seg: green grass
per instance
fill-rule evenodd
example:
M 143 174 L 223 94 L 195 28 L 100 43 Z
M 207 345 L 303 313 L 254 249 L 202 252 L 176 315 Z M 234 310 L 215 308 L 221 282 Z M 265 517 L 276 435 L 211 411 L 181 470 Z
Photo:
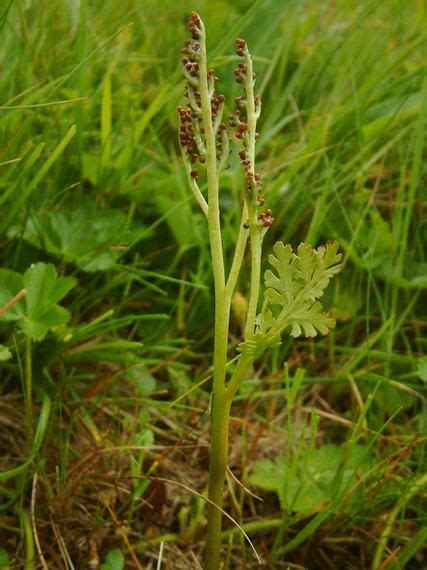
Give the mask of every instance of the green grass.
M 33 425 L 24 399 L 28 340 L 16 323 L 0 319 L 0 342 L 12 355 L 0 364 L 0 566 L 35 568 L 86 567 L 91 556 L 104 562 L 110 551 L 120 549 L 130 568 L 157 562 L 162 542 L 163 568 L 196 568 L 203 549 L 206 492 L 209 392 L 197 384 L 210 376 L 213 312 L 209 247 L 203 220 L 189 193 L 177 143 L 176 106 L 183 101 L 179 51 L 186 36 L 185 16 L 196 7 L 207 25 L 209 50 L 228 101 L 238 94 L 232 78 L 232 43 L 237 36 L 246 38 L 253 54 L 263 103 L 257 161 L 264 180 L 266 203 L 277 220 L 267 236 L 266 253 L 275 241 L 320 243 L 337 238 L 346 263 L 327 300 L 338 320 L 336 330 L 323 340 L 286 342 L 262 360 L 242 387 L 232 411 L 230 469 L 245 487 L 229 476 L 225 509 L 247 532 L 268 568 L 351 569 L 422 568 L 422 548 L 426 536 L 422 505 L 426 485 L 423 458 L 425 435 L 425 303 L 422 296 L 426 285 L 425 232 L 425 130 L 427 114 L 425 7 L 423 1 L 256 1 L 176 2 L 6 0 L 0 7 L 0 266 L 23 274 L 35 262 L 53 263 L 59 275 L 76 277 L 78 283 L 60 303 L 72 317 L 31 345 Z M 241 173 L 234 155 L 222 189 L 225 258 L 230 263 L 239 222 Z M 226 521 L 229 568 L 256 567 L 254 555 L 237 527 Z M 234 302 L 231 344 L 238 345 L 242 330 L 239 306 L 246 302 L 248 273 L 245 267 Z M 259 484 L 259 469 L 267 469 L 270 486 Z M 300 368 L 306 373 L 292 392 Z M 301 481 L 301 488 L 288 488 L 291 481 Z M 244 487 L 265 499 L 256 500 Z

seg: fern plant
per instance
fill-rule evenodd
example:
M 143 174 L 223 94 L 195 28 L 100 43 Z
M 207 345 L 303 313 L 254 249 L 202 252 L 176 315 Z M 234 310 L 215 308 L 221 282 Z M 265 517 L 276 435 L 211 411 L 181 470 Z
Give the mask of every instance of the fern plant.
M 224 121 L 225 96 L 216 92 L 217 77 L 214 70 L 208 69 L 207 62 L 205 28 L 199 15 L 193 12 L 188 26 L 191 37 L 184 45 L 182 61 L 186 82 L 185 95 L 187 102 L 186 107 L 178 107 L 180 122 L 179 137 L 190 188 L 207 221 L 211 252 L 215 299 L 215 315 L 212 398 L 211 403 L 211 450 L 208 493 L 208 518 L 205 569 L 218 570 L 220 561 L 223 496 L 228 457 L 229 414 L 233 398 L 255 361 L 262 356 L 265 350 L 281 342 L 282 334 L 289 332 L 292 337 L 315 337 L 318 333 L 325 334 L 335 325 L 334 319 L 324 311 L 320 299 L 331 278 L 341 269 L 337 242 L 330 242 L 315 249 L 306 244 L 301 244 L 296 251 L 281 242 L 276 243 L 269 258 L 270 268 L 264 273 L 265 289 L 262 311 L 258 313 L 260 292 L 262 248 L 263 238 L 274 220 L 270 209 L 263 210 L 262 181 L 255 164 L 256 127 L 261 111 L 261 97 L 254 94 L 256 77 L 253 71 L 252 58 L 244 39 L 236 39 L 238 65 L 234 72 L 236 82 L 243 87 L 243 94 L 235 99 L 236 107 L 228 119 L 228 125 Z M 220 200 L 220 176 L 227 167 L 232 143 L 238 147 L 240 160 L 245 176 L 240 226 L 237 233 L 233 261 L 227 274 L 225 269 L 221 229 Z M 228 378 L 226 369 L 228 354 L 228 337 L 231 301 L 235 289 L 249 238 L 251 265 L 250 290 L 244 338 L 238 348 L 237 364 Z M 207 193 L 201 191 L 206 185 Z

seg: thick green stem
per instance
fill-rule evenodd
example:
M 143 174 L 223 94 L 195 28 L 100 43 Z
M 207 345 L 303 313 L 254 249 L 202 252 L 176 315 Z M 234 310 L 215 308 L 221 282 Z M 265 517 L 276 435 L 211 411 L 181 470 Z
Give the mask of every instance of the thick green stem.
M 208 505 L 208 514 L 206 556 L 205 568 L 209 570 L 215 570 L 219 569 L 222 522 L 222 509 L 225 477 L 228 458 L 228 430 L 230 403 L 226 398 L 225 383 L 226 365 L 229 313 L 230 305 L 228 300 L 224 297 L 216 298 L 215 329 L 214 378 L 211 405 L 211 450 L 209 476 L 208 497 L 210 501 Z
M 208 496 L 210 501 L 208 509 L 207 543 L 205 561 L 205 570 L 218 570 L 220 563 L 221 535 L 222 527 L 222 510 L 225 480 L 228 458 L 228 438 L 230 407 L 230 401 L 226 396 L 226 391 L 222 389 L 221 393 L 214 393 L 212 397 L 211 412 L 211 455 L 209 475 L 209 483 Z
M 253 363 L 253 359 L 249 357 L 242 357 L 239 361 L 235 371 L 226 389 L 219 393 L 215 392 L 212 397 L 211 420 L 211 436 L 212 440 L 209 479 L 209 498 L 216 506 L 209 504 L 207 542 L 205 565 L 205 570 L 218 570 L 220 563 L 220 557 L 222 522 L 222 510 L 225 479 L 228 460 L 228 439 L 230 411 L 232 399 Z
M 225 383 L 230 301 L 230 296 L 225 293 L 225 276 L 220 221 L 218 167 L 216 153 L 216 145 L 207 75 L 206 50 L 204 28 L 202 30 L 199 65 L 201 110 L 205 132 L 208 193 L 208 223 L 214 281 L 215 299 L 214 370 L 211 416 L 211 456 L 209 478 L 209 498 L 211 502 L 208 507 L 207 547 L 206 552 L 206 568 L 213 570 L 219 568 L 222 524 L 222 506 L 225 476 L 228 457 L 228 429 L 229 403 L 225 398 Z

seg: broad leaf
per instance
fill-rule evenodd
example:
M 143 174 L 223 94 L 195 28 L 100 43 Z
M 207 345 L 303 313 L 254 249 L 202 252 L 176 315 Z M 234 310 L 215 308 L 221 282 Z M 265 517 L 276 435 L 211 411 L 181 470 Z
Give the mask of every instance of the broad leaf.
M 326 503 L 330 503 L 338 493 L 349 488 L 356 480 L 358 474 L 366 472 L 369 468 L 369 455 L 367 447 L 354 445 L 349 454 L 345 452 L 345 447 L 329 444 L 317 449 L 310 449 L 305 456 L 299 458 L 298 464 L 288 465 L 286 459 L 281 457 L 274 460 L 265 459 L 255 463 L 250 478 L 251 484 L 268 491 L 275 491 L 279 497 L 282 508 L 299 514 L 308 515 L 313 513 Z M 336 482 L 335 478 L 338 471 L 341 475 L 341 483 Z M 359 497 L 354 497 L 356 501 Z
M 52 264 L 38 263 L 31 266 L 24 275 L 5 269 L 0 269 L 0 306 L 4 306 L 24 288 L 27 294 L 0 317 L 5 320 L 16 321 L 21 329 L 34 340 L 41 340 L 49 330 L 68 321 L 70 316 L 68 311 L 57 304 L 77 282 L 73 277 L 58 277 L 56 270 Z
M 113 268 L 123 248 L 134 242 L 141 233 L 136 227 L 130 228 L 130 223 L 126 214 L 117 209 L 103 210 L 94 210 L 93 204 L 83 203 L 77 207 L 67 210 L 49 212 L 38 217 L 37 221 L 30 219 L 26 226 L 24 239 L 35 246 L 76 265 L 87 272 L 103 271 Z M 9 229 L 8 235 L 12 236 L 20 231 L 19 226 Z M 148 235 L 151 231 L 146 229 L 144 233 Z

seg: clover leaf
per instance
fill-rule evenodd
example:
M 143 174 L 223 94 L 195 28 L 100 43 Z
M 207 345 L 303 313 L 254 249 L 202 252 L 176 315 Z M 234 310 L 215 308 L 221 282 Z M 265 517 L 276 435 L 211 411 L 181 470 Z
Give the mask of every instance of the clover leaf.
M 294 459 L 291 465 L 286 458 L 278 457 L 272 460 L 264 459 L 255 463 L 249 478 L 251 484 L 267 491 L 275 491 L 278 495 L 282 509 L 305 515 L 312 514 L 324 504 L 332 502 L 341 492 L 343 499 L 348 490 L 361 474 L 368 472 L 370 465 L 369 448 L 361 445 L 355 445 L 350 449 L 332 444 L 327 444 L 317 449 L 310 449 L 302 456 Z M 341 482 L 336 481 L 337 471 L 341 473 Z M 352 495 L 351 499 L 360 500 L 359 495 Z M 347 504 L 346 510 L 351 510 Z

